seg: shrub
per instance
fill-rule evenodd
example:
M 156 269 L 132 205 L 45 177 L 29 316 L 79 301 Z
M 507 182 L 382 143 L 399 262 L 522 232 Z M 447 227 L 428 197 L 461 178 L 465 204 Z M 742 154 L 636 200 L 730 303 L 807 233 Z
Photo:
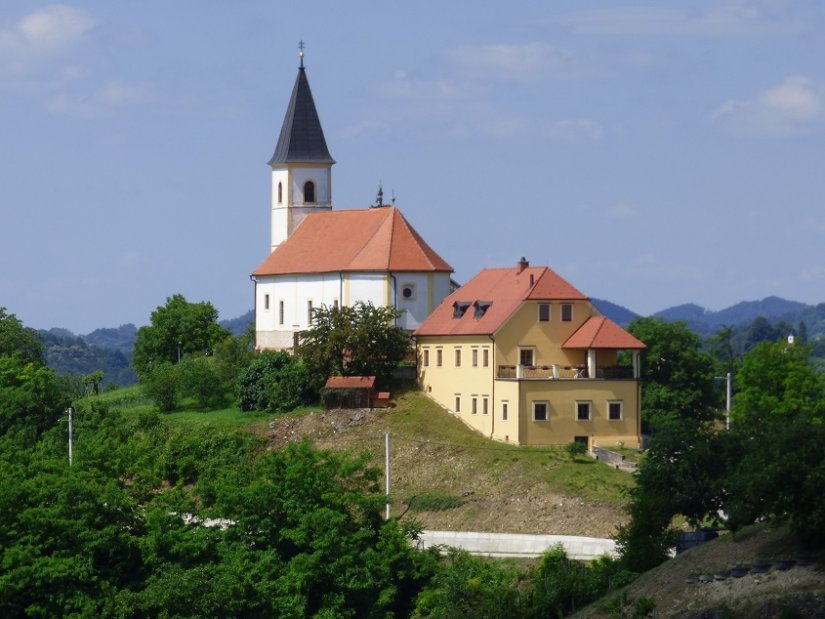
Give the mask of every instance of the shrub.
M 286 412 L 302 404 L 311 402 L 315 396 L 310 375 L 305 366 L 285 352 L 264 351 L 241 372 L 237 381 L 236 392 L 239 407 L 244 411 L 257 410 L 275 412 Z
M 180 380 L 179 368 L 166 360 L 155 364 L 143 377 L 142 384 L 145 393 L 153 401 L 160 411 L 165 412 L 173 411 L 177 406 L 177 392 Z
M 206 409 L 222 404 L 224 389 L 211 360 L 205 357 L 188 358 L 180 365 L 180 383 L 182 391 L 187 395 L 193 396 L 201 408 Z

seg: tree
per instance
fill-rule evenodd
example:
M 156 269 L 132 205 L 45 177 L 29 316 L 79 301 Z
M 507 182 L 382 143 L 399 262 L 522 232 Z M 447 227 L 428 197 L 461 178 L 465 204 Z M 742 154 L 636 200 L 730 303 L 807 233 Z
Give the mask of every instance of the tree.
M 323 379 L 332 375 L 375 375 L 379 383 L 385 382 L 411 349 L 411 338 L 407 332 L 394 324 L 401 311 L 388 307 L 377 307 L 370 303 L 359 303 L 352 307 L 322 307 L 315 310 L 311 328 L 302 333 L 298 353 L 313 374 Z
M 19 319 L 13 314 L 8 314 L 5 307 L 0 307 L 0 357 L 16 357 L 22 364 L 31 363 L 43 366 L 43 353 L 41 341 L 36 331 L 25 327 Z
M 68 398 L 54 371 L 45 367 L 39 338 L 33 330 L 27 328 L 12 314 L 7 314 L 4 308 L 0 308 L 0 436 L 14 428 L 36 436 L 55 423 L 68 404 Z
M 718 416 L 718 407 L 721 401 L 721 391 L 715 383 L 716 363 L 711 355 L 701 351 L 700 337 L 689 330 L 684 322 L 666 322 L 660 319 L 646 317 L 633 320 L 627 330 L 648 346 L 642 355 L 641 367 L 643 419 L 655 426 L 662 417 L 671 416 L 709 420 Z
M 724 508 L 729 514 L 729 526 L 735 529 L 761 518 L 788 518 L 794 529 L 808 541 L 819 543 L 825 540 L 825 505 L 820 498 L 825 477 L 825 377 L 810 365 L 807 346 L 789 346 L 782 342 L 762 342 L 746 355 L 737 377 L 738 391 L 734 409 L 733 435 L 738 449 L 736 463 L 724 484 L 733 490 Z
M 283 351 L 263 351 L 238 375 L 236 390 L 239 408 L 244 411 L 260 410 L 278 413 L 287 412 L 303 404 L 307 404 L 317 398 L 317 392 L 313 387 L 313 382 L 309 372 L 303 363 Z
M 204 356 L 211 353 L 215 345 L 231 334 L 217 324 L 218 312 L 210 302 L 189 303 L 180 293 L 168 298 L 165 306 L 159 306 L 151 315 L 151 325 L 142 327 L 138 330 L 133 351 L 133 366 L 141 379 L 150 370 L 151 364 L 165 361 L 176 364 L 182 356 L 188 354 Z

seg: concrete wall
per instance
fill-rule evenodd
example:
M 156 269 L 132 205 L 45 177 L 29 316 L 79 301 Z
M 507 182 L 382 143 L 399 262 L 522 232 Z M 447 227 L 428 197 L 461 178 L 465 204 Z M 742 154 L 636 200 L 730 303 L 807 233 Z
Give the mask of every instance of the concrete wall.
M 606 554 L 616 558 L 617 554 L 614 540 L 610 539 L 556 535 L 536 535 L 474 532 L 432 531 L 423 531 L 420 536 L 420 548 L 427 548 L 437 546 L 446 546 L 463 548 L 472 554 L 497 557 L 537 557 L 559 543 L 571 559 L 587 561 L 595 559 Z

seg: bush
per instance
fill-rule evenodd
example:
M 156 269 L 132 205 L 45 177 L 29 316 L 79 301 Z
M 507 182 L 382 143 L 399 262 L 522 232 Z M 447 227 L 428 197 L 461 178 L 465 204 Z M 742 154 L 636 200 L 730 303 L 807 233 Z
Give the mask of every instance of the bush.
M 565 446 L 570 458 L 574 460 L 581 456 L 585 455 L 587 451 L 587 446 L 584 442 L 575 441 Z
M 182 392 L 195 398 L 201 408 L 206 409 L 218 406 L 224 402 L 224 388 L 222 383 L 219 379 L 212 360 L 204 357 L 188 358 L 180 364 L 180 384 Z
M 157 363 L 143 376 L 142 385 L 145 393 L 153 401 L 160 411 L 167 412 L 175 410 L 177 406 L 177 393 L 180 380 L 180 372 L 178 367 L 167 361 Z
M 312 379 L 306 367 L 285 352 L 262 351 L 238 377 L 236 392 L 238 406 L 244 411 L 256 410 L 274 412 L 286 412 L 306 403 L 310 403 L 316 396 L 312 386 Z

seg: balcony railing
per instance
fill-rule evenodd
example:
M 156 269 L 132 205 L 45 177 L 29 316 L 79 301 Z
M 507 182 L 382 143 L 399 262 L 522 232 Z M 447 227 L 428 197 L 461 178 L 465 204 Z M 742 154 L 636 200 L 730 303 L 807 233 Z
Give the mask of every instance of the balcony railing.
M 586 379 L 591 378 L 588 374 L 586 366 L 582 365 L 570 366 L 562 366 L 558 364 L 552 365 L 498 365 L 497 379 L 529 380 L 568 379 Z M 634 379 L 633 366 L 616 366 L 604 366 L 596 368 L 596 379 L 616 380 L 621 379 Z

